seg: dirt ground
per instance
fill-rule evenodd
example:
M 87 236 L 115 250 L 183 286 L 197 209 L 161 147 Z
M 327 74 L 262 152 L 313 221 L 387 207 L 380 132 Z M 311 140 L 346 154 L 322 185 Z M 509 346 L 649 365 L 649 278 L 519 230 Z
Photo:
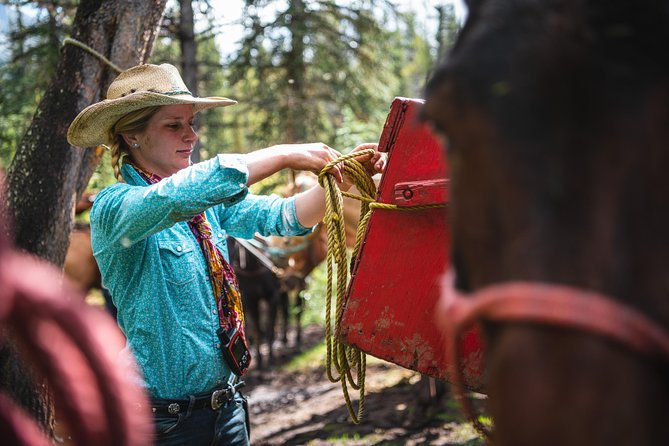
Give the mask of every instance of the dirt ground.
M 247 384 L 245 392 L 249 399 L 252 426 L 251 437 L 253 445 L 464 445 L 474 446 L 486 444 L 463 418 L 447 388 L 445 395 L 437 398 L 430 398 L 428 380 L 417 373 L 368 356 L 365 405 L 366 413 L 362 422 L 356 425 L 351 422 L 346 407 L 340 383 L 331 383 L 326 376 L 322 357 L 319 365 L 306 366 L 294 371 L 287 371 L 283 365 L 298 353 L 289 337 L 289 348 L 276 347 L 279 357 L 271 370 L 250 370 L 245 380 Z M 312 326 L 305 329 L 302 352 L 323 339 L 322 327 Z M 357 391 L 350 391 L 357 404 Z

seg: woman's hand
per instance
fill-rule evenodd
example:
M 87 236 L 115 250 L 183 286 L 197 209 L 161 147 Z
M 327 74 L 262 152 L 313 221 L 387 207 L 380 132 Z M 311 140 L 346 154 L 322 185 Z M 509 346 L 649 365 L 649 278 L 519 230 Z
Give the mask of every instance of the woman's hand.
M 382 173 L 385 168 L 387 160 L 387 154 L 378 151 L 378 144 L 374 143 L 364 143 L 366 144 L 361 144 L 350 152 L 353 153 L 369 149 L 373 149 L 375 152 L 371 154 L 364 155 L 354 158 L 361 163 L 370 177 L 378 173 Z M 353 180 L 346 175 L 340 187 L 341 190 L 348 191 L 353 184 Z
M 323 143 L 308 143 L 304 144 L 288 144 L 277 146 L 278 150 L 282 151 L 286 159 L 285 163 L 285 167 L 295 170 L 310 171 L 318 175 L 323 168 L 330 162 L 341 156 L 339 152 Z M 329 172 L 333 174 L 340 184 L 343 180 L 342 165 L 335 165 Z
M 283 169 L 288 168 L 295 170 L 308 171 L 318 174 L 330 162 L 342 155 L 337 151 L 322 143 L 310 143 L 308 144 L 286 144 L 273 146 L 265 149 L 256 150 L 245 155 L 247 165 L 249 172 L 248 186 Z M 342 166 L 338 165 L 329 170 L 341 184 L 343 180 Z
M 283 158 L 283 168 L 288 168 L 301 171 L 309 171 L 318 175 L 326 165 L 340 157 L 341 153 L 334 149 L 323 143 L 307 143 L 305 144 L 286 144 L 275 146 L 271 149 L 273 152 L 280 153 Z M 368 143 L 357 146 L 351 153 L 362 151 L 368 149 L 374 149 L 376 153 L 359 156 L 355 159 L 361 162 L 370 176 L 382 172 L 385 167 L 387 157 L 385 153 L 381 153 L 377 151 L 378 144 L 373 143 Z M 352 186 L 352 181 L 344 176 L 343 172 L 344 168 L 343 164 L 336 164 L 329 171 L 340 185 L 343 190 L 347 190 Z

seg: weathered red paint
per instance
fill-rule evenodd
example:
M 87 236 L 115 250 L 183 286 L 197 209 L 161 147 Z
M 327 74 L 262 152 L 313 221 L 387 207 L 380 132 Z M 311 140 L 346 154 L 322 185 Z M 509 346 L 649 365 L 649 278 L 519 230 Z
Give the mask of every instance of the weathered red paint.
M 372 355 L 437 378 L 448 379 L 448 364 L 443 329 L 437 328 L 434 318 L 440 294 L 440 278 L 449 266 L 450 232 L 448 228 L 448 208 L 403 211 L 376 209 L 370 219 L 362 245 L 354 265 L 342 319 L 342 340 Z M 380 140 L 379 149 L 388 153 L 388 162 L 377 193 L 377 201 L 405 206 L 448 203 L 448 169 L 443 149 L 427 127 L 417 117 L 422 101 L 397 97 L 393 102 Z M 482 355 L 478 332 L 473 330 L 463 334 L 461 362 L 466 383 L 471 389 L 482 390 Z

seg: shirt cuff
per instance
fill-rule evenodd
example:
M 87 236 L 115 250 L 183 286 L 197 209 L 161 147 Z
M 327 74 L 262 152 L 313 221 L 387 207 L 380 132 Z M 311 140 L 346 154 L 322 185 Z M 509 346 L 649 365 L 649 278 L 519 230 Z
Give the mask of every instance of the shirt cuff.
M 283 226 L 290 232 L 283 235 L 294 235 L 298 236 L 307 234 L 312 232 L 316 226 L 312 227 L 304 227 L 299 221 L 297 217 L 295 203 L 295 195 L 284 200 L 282 211 L 282 220 Z

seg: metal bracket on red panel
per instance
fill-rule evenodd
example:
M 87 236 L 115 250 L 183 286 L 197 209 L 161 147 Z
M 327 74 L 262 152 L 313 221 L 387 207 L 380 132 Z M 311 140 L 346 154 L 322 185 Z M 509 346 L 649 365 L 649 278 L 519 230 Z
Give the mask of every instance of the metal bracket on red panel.
M 449 179 L 438 179 L 436 180 L 418 181 L 397 183 L 394 188 L 394 201 L 397 206 L 420 206 L 442 204 L 446 204 L 449 200 Z

